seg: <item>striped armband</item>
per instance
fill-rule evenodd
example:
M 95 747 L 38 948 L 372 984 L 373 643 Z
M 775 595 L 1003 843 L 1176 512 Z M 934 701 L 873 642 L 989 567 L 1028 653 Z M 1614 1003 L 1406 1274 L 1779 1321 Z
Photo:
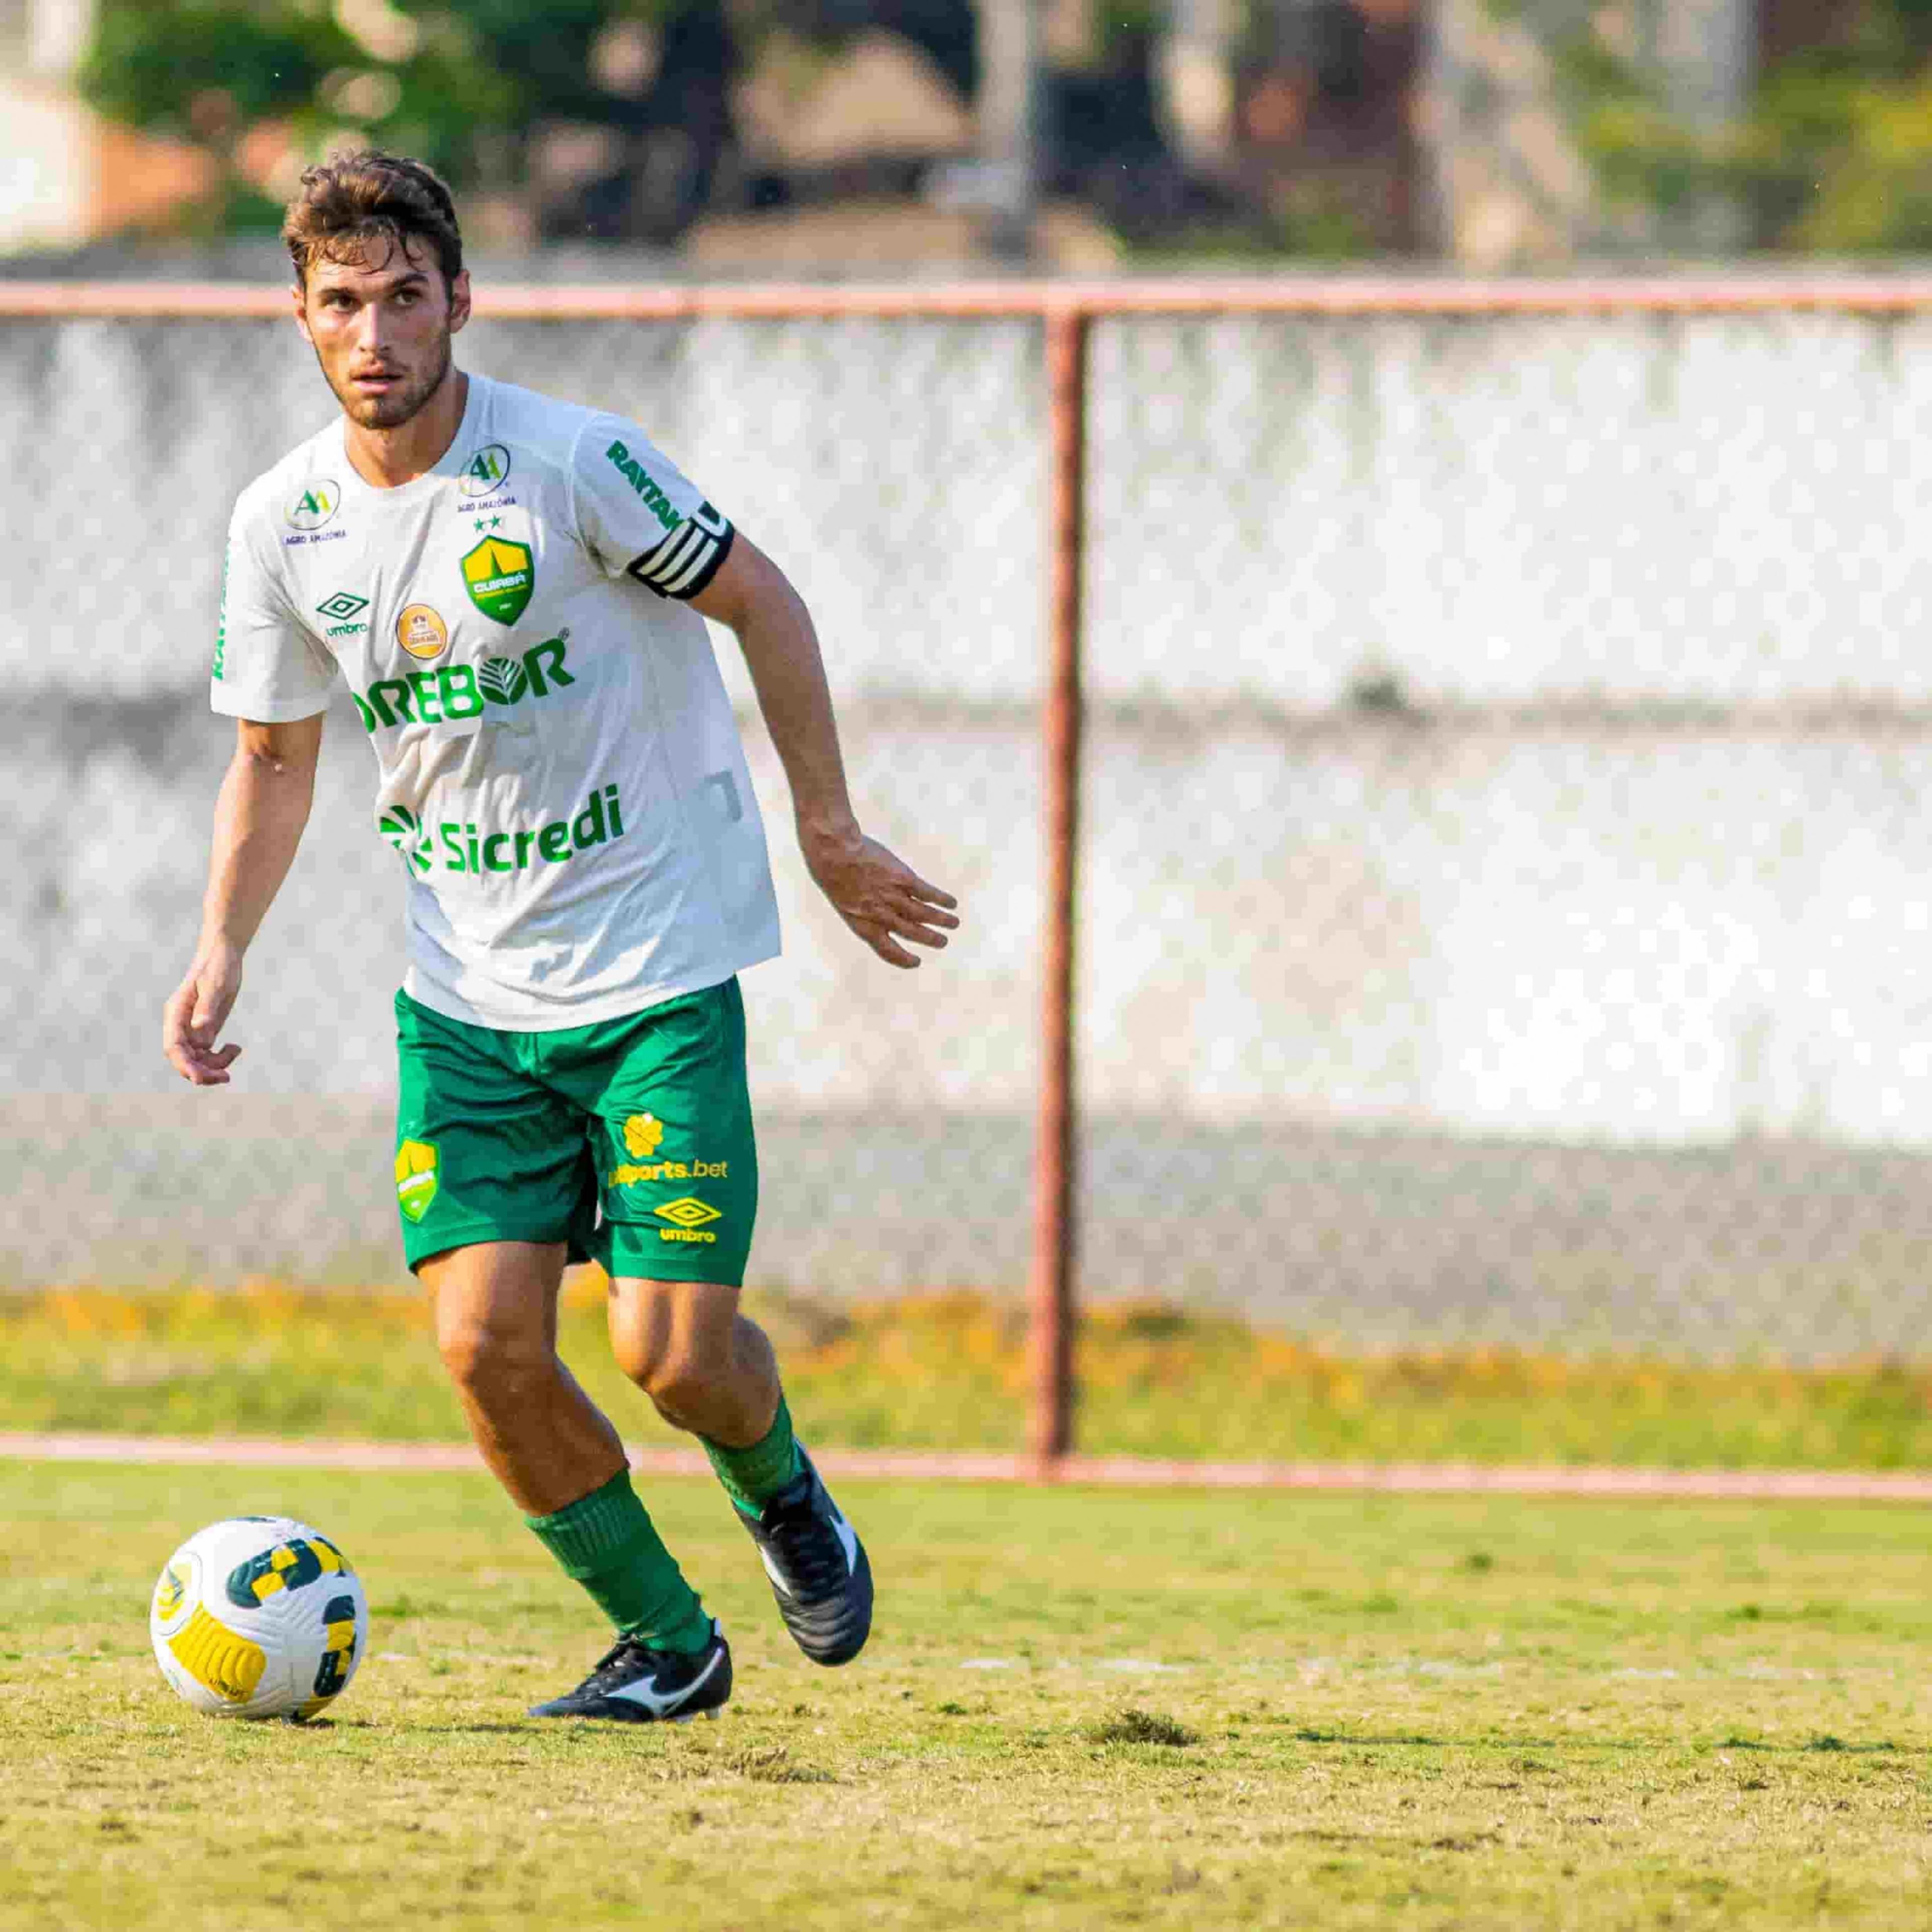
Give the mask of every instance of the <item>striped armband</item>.
M 730 550 L 736 535 L 732 524 L 706 500 L 655 546 L 626 566 L 626 574 L 660 596 L 686 602 L 701 593 L 712 580 Z

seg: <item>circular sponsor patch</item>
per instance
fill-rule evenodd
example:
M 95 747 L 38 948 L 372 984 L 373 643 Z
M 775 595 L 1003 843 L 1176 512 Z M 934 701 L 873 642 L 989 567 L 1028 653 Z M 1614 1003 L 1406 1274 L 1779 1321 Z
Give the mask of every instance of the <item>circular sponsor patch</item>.
M 295 529 L 306 531 L 320 528 L 332 519 L 340 506 L 340 494 L 338 483 L 332 478 L 314 478 L 306 484 L 290 501 L 285 512 L 286 521 Z
M 418 658 L 428 659 L 436 656 L 447 647 L 449 640 L 447 626 L 436 610 L 424 603 L 408 604 L 398 617 L 396 626 L 396 640 L 406 652 Z
M 507 447 L 500 443 L 492 443 L 478 450 L 465 462 L 459 475 L 459 486 L 464 495 L 472 499 L 488 496 L 505 485 L 511 472 L 512 459 Z

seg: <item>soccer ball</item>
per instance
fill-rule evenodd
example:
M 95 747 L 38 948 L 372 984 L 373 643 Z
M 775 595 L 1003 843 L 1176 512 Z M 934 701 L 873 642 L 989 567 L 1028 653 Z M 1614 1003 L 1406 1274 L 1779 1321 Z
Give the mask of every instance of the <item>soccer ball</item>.
M 363 1588 L 336 1546 L 312 1528 L 287 1516 L 246 1516 L 217 1522 L 189 1538 L 170 1557 L 158 1582 L 151 1604 L 150 1636 L 162 1674 L 183 1701 L 206 1714 L 259 1719 L 312 1718 L 347 1688 L 366 1646 L 368 1613 Z

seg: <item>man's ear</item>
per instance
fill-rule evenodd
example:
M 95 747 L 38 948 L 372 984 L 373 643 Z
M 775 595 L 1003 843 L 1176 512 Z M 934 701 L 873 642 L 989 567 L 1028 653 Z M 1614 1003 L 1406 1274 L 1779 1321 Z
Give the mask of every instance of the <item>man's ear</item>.
M 458 272 L 450 284 L 449 328 L 452 333 L 460 331 L 470 318 L 472 310 L 471 286 L 469 272 L 465 269 Z
M 290 292 L 296 323 L 304 339 L 313 348 L 314 344 L 305 311 L 305 286 L 299 279 L 292 286 Z

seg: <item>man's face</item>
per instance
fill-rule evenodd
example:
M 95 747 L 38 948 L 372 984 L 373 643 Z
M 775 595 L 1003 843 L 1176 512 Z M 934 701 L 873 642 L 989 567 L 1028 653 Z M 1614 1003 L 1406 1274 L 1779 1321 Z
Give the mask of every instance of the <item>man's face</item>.
M 304 284 L 294 290 L 298 324 L 316 353 L 322 371 L 345 413 L 358 425 L 368 429 L 394 429 L 415 416 L 439 388 L 451 368 L 451 338 L 469 319 L 470 290 L 466 271 L 447 286 L 431 246 L 412 237 L 400 247 L 377 239 L 357 260 L 311 262 Z

